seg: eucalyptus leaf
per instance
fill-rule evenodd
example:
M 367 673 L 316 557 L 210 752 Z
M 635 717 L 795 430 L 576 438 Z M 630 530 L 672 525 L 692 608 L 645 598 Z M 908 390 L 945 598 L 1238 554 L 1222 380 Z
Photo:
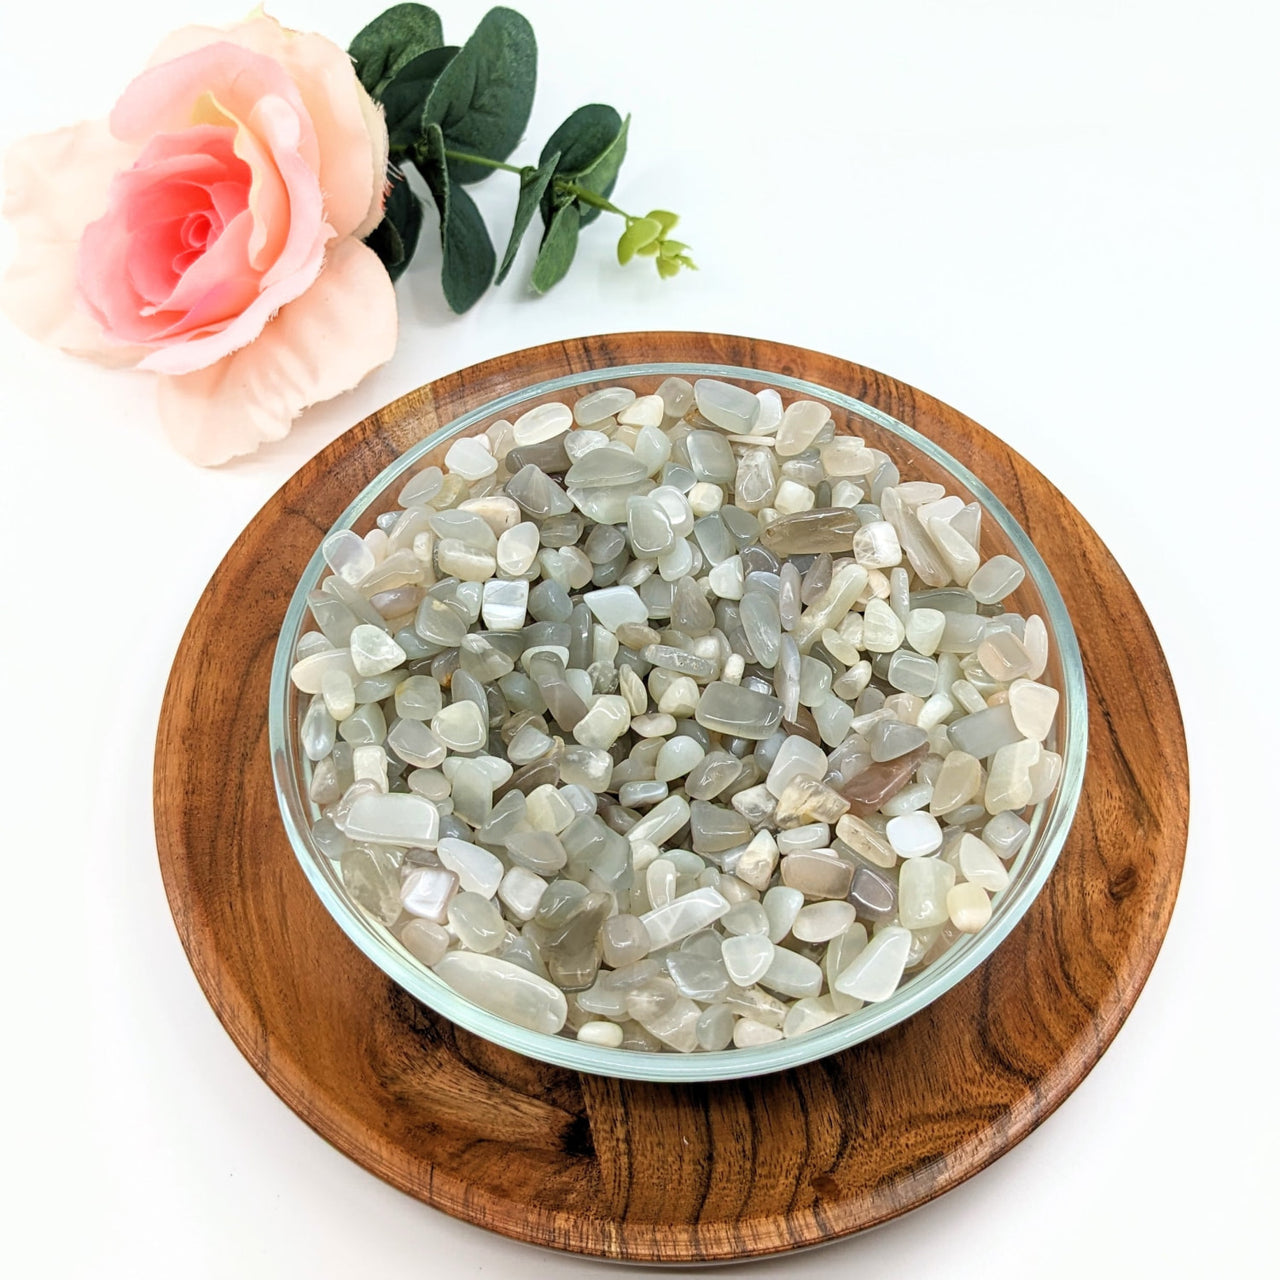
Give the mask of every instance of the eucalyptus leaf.
M 417 246 L 424 215 L 421 201 L 411 189 L 405 176 L 397 171 L 393 171 L 391 187 L 384 208 L 384 218 L 364 241 L 379 257 L 387 269 L 392 281 L 396 281 L 407 267 Z
M 438 125 L 449 148 L 504 161 L 522 137 L 528 121 L 535 91 L 537 51 L 533 30 L 527 20 L 513 10 L 499 7 L 489 11 L 434 85 L 422 111 L 422 125 Z M 450 175 L 457 182 L 477 182 L 494 172 L 490 167 L 464 161 L 450 160 Z
M 605 104 L 589 104 L 575 110 L 554 132 L 544 147 L 540 159 L 543 163 L 555 151 L 561 153 L 555 176 L 575 180 L 581 174 L 591 169 L 610 151 L 624 127 L 623 119 L 614 108 Z M 558 198 L 555 193 L 554 187 L 543 196 L 541 207 L 544 223 L 550 224 L 556 207 L 570 197 Z M 583 225 L 593 220 L 602 211 L 583 205 L 580 209 L 580 218 Z M 598 193 L 607 196 L 612 190 L 611 182 L 607 189 L 600 189 Z
M 588 168 L 608 149 L 622 128 L 622 118 L 613 107 L 603 104 L 589 104 L 575 110 L 554 132 L 544 147 L 540 159 L 544 161 L 555 152 L 560 152 L 559 171 L 568 174 L 575 174 Z
M 663 227 L 656 219 L 644 218 L 635 220 L 626 229 L 618 241 L 617 250 L 617 257 L 619 264 L 624 265 L 632 259 L 637 251 L 657 240 L 662 235 Z
M 607 197 L 615 186 L 618 174 L 626 153 L 630 115 L 623 122 L 617 135 L 607 148 L 590 166 L 572 177 L 575 184 L 601 196 Z M 592 207 L 590 217 L 584 215 L 583 222 L 588 222 L 601 211 Z
M 403 66 L 393 79 L 386 85 L 381 98 L 383 104 L 392 156 L 399 156 L 411 151 L 421 140 L 423 105 L 438 79 L 459 52 L 458 46 L 442 46 L 419 55 Z
M 501 284 L 512 266 L 520 244 L 538 208 L 541 198 L 552 178 L 560 153 L 555 153 L 535 169 L 521 172 L 518 201 L 511 234 L 494 283 Z
M 349 50 L 358 78 L 370 95 L 381 101 L 384 90 L 406 64 L 422 54 L 440 47 L 444 44 L 441 20 L 434 10 L 416 3 L 402 3 L 387 9 L 359 32 L 352 42 Z
M 532 272 L 531 282 L 537 293 L 544 293 L 561 280 L 571 265 L 576 252 L 580 222 L 579 210 L 576 203 L 566 203 L 556 210 L 544 235 Z
M 496 255 L 485 224 L 473 200 L 461 186 L 452 182 L 445 154 L 445 140 L 438 125 L 428 124 L 414 162 L 424 177 L 440 215 L 442 254 L 442 287 L 449 306 L 458 314 L 467 311 L 488 288 L 493 278 Z

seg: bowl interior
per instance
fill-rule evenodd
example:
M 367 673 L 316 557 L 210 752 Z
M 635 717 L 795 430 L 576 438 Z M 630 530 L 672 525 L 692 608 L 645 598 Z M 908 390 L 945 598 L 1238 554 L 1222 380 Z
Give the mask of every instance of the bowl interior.
M 1024 815 L 1032 830 L 1010 867 L 1010 886 L 994 897 L 992 918 L 981 932 L 963 937 L 937 959 L 910 975 L 892 996 L 802 1036 L 759 1047 L 689 1054 L 649 1053 L 595 1046 L 520 1028 L 464 1000 L 407 951 L 390 931 L 351 900 L 335 865 L 314 844 L 309 827 L 320 814 L 308 796 L 310 765 L 296 744 L 300 700 L 288 676 L 297 642 L 313 625 L 306 601 L 327 571 L 318 547 L 304 571 L 285 617 L 273 665 L 269 712 L 271 755 L 278 799 L 288 835 L 304 872 L 338 924 L 367 957 L 415 997 L 476 1034 L 525 1055 L 582 1071 L 643 1080 L 689 1081 L 737 1078 L 761 1074 L 812 1061 L 865 1040 L 903 1020 L 955 985 L 990 954 L 1022 916 L 1050 874 L 1069 829 L 1083 782 L 1086 742 L 1086 695 L 1079 650 L 1066 608 L 1048 570 L 1023 530 L 991 491 L 963 464 L 911 427 L 842 392 L 769 371 L 705 364 L 656 363 L 585 372 L 512 389 L 425 436 L 366 486 L 332 527 L 366 533 L 380 514 L 397 508 L 396 497 L 409 476 L 428 465 L 439 465 L 450 442 L 460 435 L 478 433 L 499 418 L 513 419 L 540 402 L 559 399 L 568 403 L 602 386 L 628 386 L 642 395 L 653 391 L 665 376 L 712 377 L 757 390 L 773 386 L 786 401 L 801 397 L 823 401 L 829 407 L 838 433 L 860 436 L 892 457 L 905 480 L 928 480 L 982 507 L 981 556 L 1008 555 L 1026 566 L 1026 578 L 1002 607 L 1025 616 L 1040 614 L 1050 633 L 1049 663 L 1041 679 L 1062 694 L 1055 723 L 1046 744 L 1063 755 L 1062 775 L 1053 795 Z

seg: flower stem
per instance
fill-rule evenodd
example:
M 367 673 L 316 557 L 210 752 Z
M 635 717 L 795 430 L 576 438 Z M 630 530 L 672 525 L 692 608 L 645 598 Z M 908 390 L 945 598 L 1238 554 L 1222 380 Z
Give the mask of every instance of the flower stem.
M 604 197 L 567 179 L 556 177 L 555 184 L 557 190 L 574 198 L 582 203 L 622 217 L 630 223 L 636 220 L 634 216 L 626 213 Z M 444 154 L 447 159 L 477 164 L 489 168 L 517 174 L 523 176 L 536 170 L 534 166 L 516 166 L 481 155 L 449 149 L 445 149 Z
M 630 223 L 636 219 L 613 204 L 606 198 L 576 184 L 568 180 L 558 179 L 556 183 L 557 189 L 572 196 L 582 203 L 622 217 Z
M 444 154 L 446 158 L 462 162 L 468 162 L 491 168 L 522 175 L 526 169 L 489 158 L 484 156 L 450 149 L 445 149 Z

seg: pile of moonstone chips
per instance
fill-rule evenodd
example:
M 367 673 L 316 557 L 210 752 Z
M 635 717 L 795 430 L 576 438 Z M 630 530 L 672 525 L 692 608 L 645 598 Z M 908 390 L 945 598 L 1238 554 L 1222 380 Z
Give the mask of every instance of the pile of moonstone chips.
M 667 378 L 649 394 L 608 386 L 568 404 L 550 401 L 449 445 L 442 463 L 415 473 L 369 533 L 332 532 L 321 548 L 330 573 L 308 599 L 317 629 L 300 637 L 293 666 L 317 847 L 336 863 L 349 896 L 460 996 L 519 1026 L 604 1047 L 684 1053 L 756 1046 L 807 1033 L 889 995 L 963 935 L 983 930 L 1030 828 L 1020 815 L 1054 790 L 1062 758 L 1047 747 L 1060 695 L 1041 680 L 1049 655 L 1045 622 L 1003 610 L 1025 573 L 1009 556 L 980 557 L 981 509 L 931 482 L 904 480 L 890 455 L 836 429 L 826 405 L 717 381 Z

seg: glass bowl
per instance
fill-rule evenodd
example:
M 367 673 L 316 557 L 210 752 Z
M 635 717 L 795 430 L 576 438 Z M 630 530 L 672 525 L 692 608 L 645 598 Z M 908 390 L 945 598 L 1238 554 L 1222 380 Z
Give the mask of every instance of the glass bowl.
M 1050 638 L 1049 664 L 1040 680 L 1057 688 L 1061 694 L 1055 725 L 1045 743 L 1063 756 L 1062 774 L 1054 794 L 1023 815 L 1031 830 L 1010 867 L 1010 885 L 994 897 L 992 918 L 979 933 L 961 936 L 941 957 L 907 976 L 892 996 L 803 1035 L 760 1046 L 689 1054 L 609 1048 L 521 1028 L 465 1000 L 404 948 L 388 928 L 363 910 L 348 894 L 337 869 L 312 839 L 311 824 L 320 814 L 308 796 L 310 764 L 298 746 L 299 698 L 288 676 L 297 644 L 311 619 L 306 600 L 327 571 L 318 545 L 293 594 L 277 645 L 270 688 L 269 737 L 276 792 L 286 831 L 305 875 L 341 929 L 370 960 L 410 994 L 461 1027 L 517 1053 L 584 1072 L 649 1081 L 689 1082 L 751 1077 L 808 1063 L 860 1043 L 904 1020 L 941 996 L 983 962 L 1016 925 L 1050 876 L 1071 825 L 1084 777 L 1087 727 L 1086 690 L 1077 641 L 1061 595 L 1028 536 L 981 479 L 923 435 L 876 408 L 833 389 L 774 372 L 710 364 L 656 362 L 587 371 L 515 388 L 445 425 L 411 447 L 358 494 L 332 527 L 366 533 L 380 514 L 396 508 L 396 497 L 410 472 L 441 459 L 448 442 L 460 435 L 478 433 L 499 417 L 511 420 L 543 400 L 571 401 L 602 386 L 625 386 L 647 395 L 667 376 L 716 378 L 756 391 L 772 386 L 787 399 L 805 397 L 828 405 L 838 433 L 859 435 L 894 458 L 904 480 L 931 480 L 982 508 L 981 554 L 1007 554 L 1025 565 L 1026 578 L 1002 606 L 1008 611 L 1042 616 Z

